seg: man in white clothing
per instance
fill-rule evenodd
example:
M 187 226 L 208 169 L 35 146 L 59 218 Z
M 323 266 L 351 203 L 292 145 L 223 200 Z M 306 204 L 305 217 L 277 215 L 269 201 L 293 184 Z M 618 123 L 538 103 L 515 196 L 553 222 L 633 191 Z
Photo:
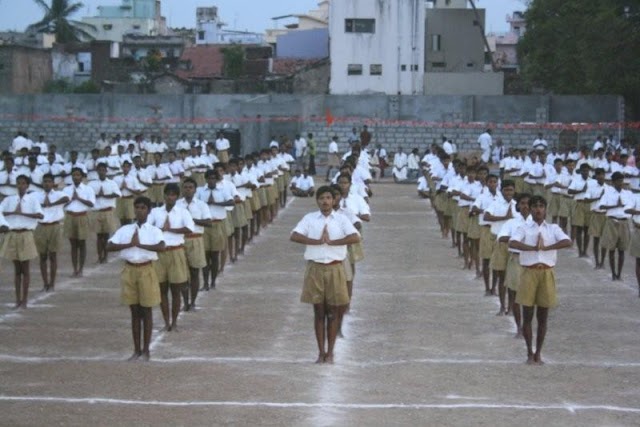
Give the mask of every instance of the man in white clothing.
M 486 131 L 480 135 L 477 142 L 478 142 L 482 151 L 481 159 L 483 163 L 487 163 L 490 161 L 492 144 L 492 129 L 486 129 Z

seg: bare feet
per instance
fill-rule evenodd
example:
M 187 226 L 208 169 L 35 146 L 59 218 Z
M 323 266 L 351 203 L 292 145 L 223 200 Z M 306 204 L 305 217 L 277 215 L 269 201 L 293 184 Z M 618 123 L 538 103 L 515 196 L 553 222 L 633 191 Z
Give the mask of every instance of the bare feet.
M 178 332 L 178 329 L 176 324 L 172 324 L 169 328 L 168 331 L 174 332 Z
M 523 338 L 522 332 L 519 329 L 518 332 L 514 335 L 514 339 L 519 339 Z
M 18 301 L 13 308 L 15 310 L 19 309 L 21 306 L 21 301 Z
M 534 358 L 533 354 L 529 354 L 527 358 L 526 364 L 529 365 L 533 365 L 534 363 Z
M 315 364 L 320 364 L 324 363 L 325 359 L 325 355 L 322 353 L 321 352 L 318 356 L 317 361 L 316 359 Z
M 324 363 L 327 364 L 334 364 L 334 358 L 332 354 L 326 354 L 324 358 Z
M 127 360 L 127 361 L 132 362 L 132 361 L 136 361 L 142 356 L 142 352 L 134 352 Z
M 486 290 L 484 296 L 485 294 L 485 297 L 491 296 L 493 295 L 491 291 L 490 290 Z
M 20 305 L 21 309 L 27 309 L 27 300 L 23 300 L 25 301 L 22 301 L 21 306 Z
M 535 364 L 540 366 L 544 365 L 544 363 L 541 358 L 541 355 L 539 354 L 535 354 L 533 358 L 534 365 Z
M 207 293 L 210 289 L 208 284 L 206 284 L 199 290 L 202 291 L 207 291 Z
M 497 311 L 496 316 L 504 316 L 506 313 L 504 308 L 500 308 L 498 312 Z
M 141 360 L 144 362 L 148 362 L 150 359 L 150 354 L 147 350 L 146 352 L 143 352 L 141 356 Z

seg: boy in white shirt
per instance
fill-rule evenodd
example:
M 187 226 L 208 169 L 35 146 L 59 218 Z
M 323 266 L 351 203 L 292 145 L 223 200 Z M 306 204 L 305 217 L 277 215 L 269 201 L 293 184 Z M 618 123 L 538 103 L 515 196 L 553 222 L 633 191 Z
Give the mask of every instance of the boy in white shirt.
M 150 358 L 150 346 L 153 326 L 152 315 L 152 308 L 160 303 L 161 299 L 157 276 L 152 263 L 158 259 L 157 252 L 164 250 L 165 245 L 162 231 L 147 222 L 148 215 L 151 208 L 151 201 L 145 197 L 138 197 L 134 203 L 136 221 L 132 224 L 122 226 L 109 241 L 107 251 L 120 251 L 120 257 L 125 260 L 125 266 L 121 274 L 121 302 L 130 306 L 134 353 L 128 360 L 133 361 L 140 359 L 147 362 Z M 142 347 L 141 340 L 142 335 L 144 339 Z
M 298 176 L 300 170 L 296 170 L 296 174 L 297 178 L 295 182 L 292 182 L 291 187 L 291 191 L 295 196 L 300 197 L 313 197 L 314 193 L 314 182 L 313 177 L 309 176 L 306 169 L 302 175 Z
M 72 277 L 81 277 L 83 273 L 83 269 L 86 258 L 86 239 L 88 238 L 89 226 L 88 211 L 95 206 L 95 194 L 92 188 L 82 182 L 85 176 L 84 170 L 79 168 L 73 168 L 71 171 L 72 184 L 65 187 L 63 191 L 70 200 L 65 208 L 64 234 L 69 239 L 71 246 L 71 257 L 74 271 Z
M 515 302 L 523 307 L 523 325 L 522 330 L 527 349 L 527 364 L 543 365 L 541 353 L 547 330 L 548 311 L 557 305 L 557 301 L 554 269 L 557 259 L 557 250 L 571 247 L 571 239 L 555 224 L 549 224 L 545 222 L 547 202 L 542 196 L 534 196 L 528 201 L 533 220 L 516 229 L 509 241 L 509 247 L 520 251 L 520 264 L 523 268 Z M 532 329 L 532 323 L 534 311 L 538 322 L 536 348 L 535 354 L 532 345 L 533 336 Z
M 175 205 L 180 194 L 179 186 L 173 183 L 165 185 L 164 192 L 165 204 L 152 210 L 148 218 L 149 224 L 156 226 L 162 230 L 165 244 L 165 249 L 158 254 L 158 260 L 154 265 L 160 286 L 161 296 L 161 309 L 165 324 L 165 331 L 177 331 L 177 320 L 181 306 L 181 297 L 182 287 L 188 282 L 189 274 L 184 245 L 185 235 L 194 233 L 195 225 L 189 211 Z M 170 315 L 168 298 L 169 290 L 171 290 L 172 307 Z
M 39 221 L 34 233 L 34 237 L 37 250 L 40 256 L 40 269 L 44 285 L 43 290 L 46 292 L 55 290 L 55 283 L 57 272 L 57 254 L 60 249 L 60 244 L 62 240 L 62 230 L 61 225 L 64 218 L 64 206 L 71 200 L 63 192 L 55 190 L 54 176 L 48 173 L 43 175 L 43 191 L 33 193 L 36 199 L 43 209 L 43 219 Z
M 42 209 L 34 195 L 26 192 L 31 182 L 27 175 L 19 175 L 16 180 L 17 194 L 5 198 L 0 205 L 0 231 L 10 230 L 2 244 L 0 253 L 4 258 L 12 261 L 14 265 L 15 277 L 15 290 L 16 302 L 15 309 L 21 308 L 26 310 L 30 280 L 29 260 L 39 257 L 33 235 L 38 220 L 44 218 Z
M 314 310 L 314 328 L 319 352 L 316 363 L 334 363 L 333 351 L 337 335 L 340 310 L 349 303 L 349 299 L 343 262 L 347 255 L 347 245 L 358 243 L 360 239 L 358 232 L 346 216 L 333 210 L 334 196 L 330 187 L 324 186 L 319 188 L 316 194 L 316 201 L 320 210 L 306 215 L 296 226 L 291 234 L 290 241 L 306 245 L 305 256 L 307 264 L 301 302 L 313 304 Z
M 92 228 L 97 234 L 96 242 L 98 258 L 98 262 L 102 264 L 106 263 L 108 255 L 107 246 L 110 235 L 116 230 L 115 217 L 114 213 L 117 199 L 122 196 L 119 186 L 115 181 L 107 178 L 107 163 L 99 163 L 97 167 L 98 180 L 90 181 L 88 185 L 92 188 L 96 196 L 96 201 L 92 211 Z

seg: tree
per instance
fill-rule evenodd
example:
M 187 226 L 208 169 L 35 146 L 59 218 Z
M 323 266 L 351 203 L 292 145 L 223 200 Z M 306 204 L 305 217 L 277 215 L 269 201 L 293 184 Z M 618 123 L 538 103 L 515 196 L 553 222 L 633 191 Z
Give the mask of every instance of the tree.
M 42 8 L 44 12 L 44 16 L 40 21 L 29 26 L 26 31 L 55 33 L 57 43 L 62 43 L 75 42 L 85 40 L 91 40 L 94 38 L 89 31 L 96 30 L 95 26 L 70 19 L 71 16 L 80 10 L 83 6 L 82 2 L 70 3 L 70 0 L 51 0 L 51 7 L 43 0 L 34 0 L 36 4 Z
M 224 61 L 224 75 L 229 78 L 239 78 L 244 72 L 244 50 L 242 46 L 234 44 L 228 47 L 222 48 L 221 51 L 223 53 Z
M 640 81 L 637 77 L 640 73 L 640 56 L 637 51 L 640 44 L 640 0 L 531 0 L 525 15 L 527 30 L 517 48 L 523 76 L 528 84 L 557 94 L 619 94 L 624 96 L 631 115 L 640 115 Z

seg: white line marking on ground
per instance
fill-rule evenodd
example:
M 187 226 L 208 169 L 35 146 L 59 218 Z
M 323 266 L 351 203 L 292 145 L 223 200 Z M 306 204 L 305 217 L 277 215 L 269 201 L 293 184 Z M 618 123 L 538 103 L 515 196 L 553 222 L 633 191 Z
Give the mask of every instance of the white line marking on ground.
M 0 396 L 0 401 L 11 402 L 28 402 L 86 404 L 93 405 L 97 404 L 116 405 L 140 406 L 179 407 L 260 407 L 285 409 L 292 408 L 350 409 L 368 410 L 389 409 L 404 409 L 417 410 L 440 409 L 450 410 L 454 409 L 531 410 L 563 410 L 573 413 L 580 411 L 597 411 L 631 413 L 640 413 L 640 408 L 606 405 L 588 405 L 572 403 L 550 404 L 538 404 L 524 403 L 502 404 L 463 403 L 455 404 L 419 403 L 410 404 L 404 403 L 333 403 L 329 402 L 323 403 L 290 402 L 212 401 L 172 401 L 117 399 L 99 397 L 77 398 L 46 396 Z
M 505 360 L 487 359 L 472 359 L 423 358 L 419 359 L 394 360 L 390 361 L 354 362 L 347 360 L 340 360 L 335 366 L 340 366 L 360 368 L 380 367 L 411 364 L 456 365 L 525 365 L 524 360 L 518 359 Z M 273 358 L 251 357 L 211 357 L 190 356 L 186 357 L 166 358 L 152 358 L 152 362 L 167 364 L 193 363 L 241 364 L 245 363 L 290 364 L 298 364 L 313 365 L 314 360 L 310 358 Z M 91 357 L 75 356 L 42 357 L 34 356 L 20 356 L 5 354 L 0 354 L 0 362 L 28 363 L 79 362 L 114 362 L 125 361 L 124 357 L 98 356 Z M 595 368 L 640 368 L 640 362 L 581 361 L 577 360 L 567 361 L 547 361 L 548 366 L 588 367 Z

